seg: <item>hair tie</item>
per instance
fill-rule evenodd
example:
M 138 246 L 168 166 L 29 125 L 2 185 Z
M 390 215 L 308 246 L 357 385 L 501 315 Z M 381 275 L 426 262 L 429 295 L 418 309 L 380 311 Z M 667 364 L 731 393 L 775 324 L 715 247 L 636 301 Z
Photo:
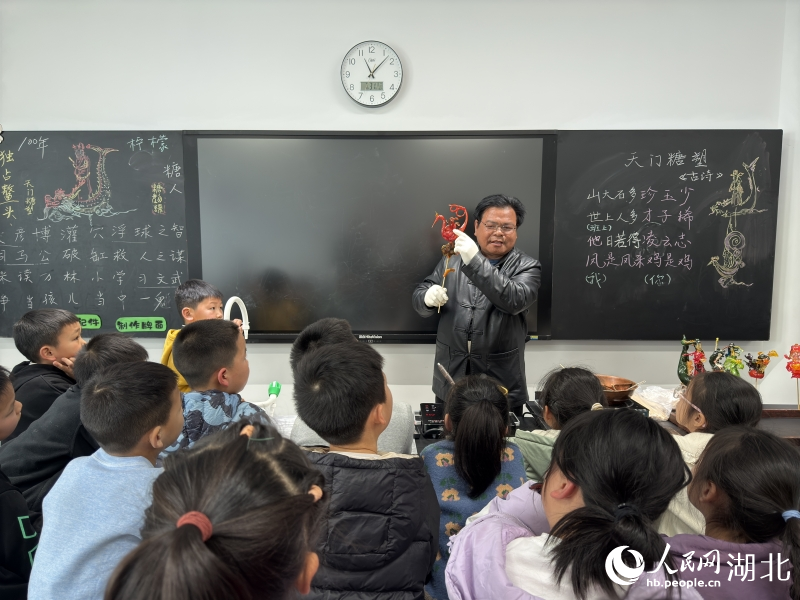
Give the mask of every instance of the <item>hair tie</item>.
M 614 511 L 614 521 L 615 523 L 626 517 L 641 514 L 637 507 L 631 504 L 625 503 L 620 503 Z
M 178 520 L 175 527 L 179 528 L 185 525 L 192 525 L 196 527 L 200 530 L 203 542 L 206 542 L 212 536 L 213 530 L 213 526 L 210 520 L 204 513 L 197 511 L 191 511 L 182 515 Z
M 782 516 L 785 522 L 793 518 L 795 518 L 800 519 L 800 511 L 796 510 L 789 510 L 782 513 Z
M 321 499 L 323 495 L 323 490 L 317 485 L 312 485 L 309 489 L 308 494 L 312 495 L 315 503 Z
M 591 411 L 603 410 L 605 408 L 599 403 L 594 403 L 591 407 Z

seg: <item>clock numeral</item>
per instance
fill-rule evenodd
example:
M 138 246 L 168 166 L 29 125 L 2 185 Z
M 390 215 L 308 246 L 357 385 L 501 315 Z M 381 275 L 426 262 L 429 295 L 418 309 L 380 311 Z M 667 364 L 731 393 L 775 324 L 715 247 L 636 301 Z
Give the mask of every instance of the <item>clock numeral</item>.
M 354 84 L 350 84 L 349 89 L 352 91 L 354 91 Z
M 395 85 L 393 83 L 390 87 L 390 90 L 394 90 L 395 89 Z
M 346 78 L 349 78 L 350 76 L 350 72 L 348 71 L 345 72 Z
M 385 93 L 381 93 L 381 99 L 385 99 L 386 98 Z
M 375 53 L 375 46 L 369 46 L 369 53 Z
M 374 95 L 370 95 L 370 102 L 374 102 Z
M 395 59 L 394 58 L 390 58 L 390 62 L 389 63 L 390 65 L 394 65 L 395 61 Z
M 356 59 L 354 58 L 350 58 L 348 62 L 349 62 L 350 65 L 355 65 L 356 61 Z
M 363 49 L 359 49 L 358 53 L 360 57 L 364 55 L 364 53 Z
M 359 98 L 360 100 L 363 95 L 363 92 L 362 92 L 360 93 L 359 94 Z
M 399 76 L 399 72 L 398 71 L 394 71 L 394 77 L 398 77 Z

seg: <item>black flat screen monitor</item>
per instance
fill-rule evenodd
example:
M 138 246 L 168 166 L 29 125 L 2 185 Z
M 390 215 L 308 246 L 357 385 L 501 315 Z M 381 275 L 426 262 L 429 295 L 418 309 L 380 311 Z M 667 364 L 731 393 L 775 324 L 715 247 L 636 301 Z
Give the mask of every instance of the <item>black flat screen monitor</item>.
M 420 317 L 411 306 L 413 288 L 433 271 L 442 254 L 441 221 L 432 228 L 435 212 L 450 217 L 449 204 L 465 205 L 469 213 L 468 232 L 474 237 L 474 208 L 483 197 L 500 193 L 520 198 L 528 214 L 519 230 L 517 248 L 543 261 L 545 269 L 540 299 L 527 315 L 530 335 L 549 334 L 550 261 L 552 242 L 552 214 L 555 197 L 555 134 L 529 132 L 438 134 L 425 133 L 351 134 L 185 132 L 186 169 L 197 168 L 197 189 L 187 184 L 187 224 L 190 229 L 190 274 L 216 284 L 226 296 L 241 296 L 248 309 L 251 339 L 266 341 L 291 341 L 305 326 L 323 317 L 346 318 L 360 338 L 375 342 L 433 342 L 439 319 Z

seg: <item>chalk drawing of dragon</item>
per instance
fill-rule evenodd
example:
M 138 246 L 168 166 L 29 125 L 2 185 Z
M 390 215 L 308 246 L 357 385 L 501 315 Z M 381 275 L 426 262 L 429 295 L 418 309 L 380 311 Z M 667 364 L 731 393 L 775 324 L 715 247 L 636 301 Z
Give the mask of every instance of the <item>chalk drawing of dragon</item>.
M 110 204 L 111 192 L 110 181 L 105 169 L 106 156 L 110 153 L 118 150 L 110 148 L 103 148 L 93 145 L 80 143 L 72 146 L 76 157 L 69 159 L 73 166 L 76 182 L 71 192 L 67 193 L 62 189 L 57 189 L 54 195 L 46 195 L 44 213 L 40 220 L 49 220 L 55 222 L 65 220 L 71 220 L 76 217 L 87 216 L 91 226 L 93 216 L 106 217 L 133 211 L 114 211 Z M 92 150 L 98 154 L 95 170 L 96 174 L 96 188 L 93 188 L 90 176 L 92 163 L 85 150 Z M 84 190 L 87 195 L 83 197 Z

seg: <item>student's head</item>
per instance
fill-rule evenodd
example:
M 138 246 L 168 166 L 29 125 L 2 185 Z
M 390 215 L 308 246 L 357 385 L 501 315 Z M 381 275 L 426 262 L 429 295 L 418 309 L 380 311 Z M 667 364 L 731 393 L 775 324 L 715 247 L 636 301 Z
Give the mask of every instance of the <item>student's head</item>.
M 21 415 L 22 404 L 15 397 L 15 391 L 11 381 L 9 371 L 3 367 L 0 367 L 0 442 L 13 433 L 20 419 Z
M 469 497 L 475 498 L 484 492 L 501 472 L 503 455 L 506 447 L 505 436 L 507 432 L 509 405 L 507 397 L 499 382 L 489 377 L 474 375 L 470 375 L 458 381 L 449 391 L 445 405 L 445 427 L 448 431 L 448 437 L 454 440 L 454 464 L 457 471 L 470 488 Z
M 135 341 L 120 333 L 105 333 L 96 335 L 90 339 L 77 355 L 73 367 L 73 371 L 75 379 L 79 385 L 83 385 L 92 377 L 109 366 L 120 363 L 147 361 L 148 353 L 146 349 Z
M 220 290 L 211 284 L 197 279 L 190 279 L 176 288 L 175 295 L 176 305 L 185 323 L 189 323 L 202 320 L 213 319 L 223 319 L 223 296 Z
M 800 518 L 784 518 L 783 513 L 800 510 L 800 453 L 787 442 L 768 432 L 749 427 L 729 427 L 714 435 L 705 448 L 694 470 L 694 476 L 688 490 L 689 501 L 705 516 L 708 535 L 723 532 L 729 540 L 741 543 L 762 543 L 778 539 L 782 540 L 784 557 L 789 559 L 794 567 L 793 600 L 800 598 L 800 523 Z
M 368 428 L 378 433 L 386 428 L 390 420 L 392 411 L 392 397 L 383 372 L 383 357 L 369 344 L 347 342 L 322 346 L 305 354 L 297 363 L 294 375 L 294 397 L 297 414 L 309 427 L 330 444 L 339 445 L 351 444 L 361 439 Z
M 579 367 L 566 367 L 550 371 L 544 378 L 539 402 L 543 409 L 543 416 L 548 425 L 554 429 L 561 429 L 569 420 L 578 415 L 591 410 L 596 403 L 606 408 L 607 403 L 603 389 L 596 375 L 587 369 Z
M 652 524 L 667 508 L 672 498 L 692 478 L 673 437 L 656 422 L 633 410 L 603 410 L 584 413 L 569 421 L 555 441 L 550 465 L 541 491 L 543 508 L 551 527 L 551 535 L 561 540 L 552 549 L 555 572 L 558 582 L 571 569 L 570 581 L 575 594 L 580 598 L 594 584 L 614 595 L 613 587 L 604 567 L 606 558 L 618 546 L 627 546 L 641 553 L 647 570 L 653 570 L 664 554 L 665 543 Z M 634 558 L 628 553 L 622 553 L 626 562 Z
M 290 352 L 290 367 L 294 373 L 297 363 L 308 352 L 325 345 L 350 342 L 358 342 L 353 334 L 349 322 L 343 319 L 331 318 L 324 318 L 309 325 L 300 333 L 292 345 Z
M 51 364 L 64 358 L 73 358 L 86 342 L 81 336 L 82 330 L 79 319 L 71 312 L 60 309 L 37 309 L 25 313 L 14 325 L 12 334 L 16 348 L 32 363 Z
M 283 437 L 274 428 L 258 423 L 238 422 L 223 431 L 200 440 L 194 447 L 165 459 L 165 472 L 154 482 L 152 506 L 147 509 L 142 534 L 143 541 L 117 568 L 108 586 L 106 598 L 110 600 L 188 600 L 196 598 L 232 599 L 249 598 L 282 599 L 295 597 L 294 592 L 307 593 L 319 563 L 314 550 L 326 499 L 322 497 L 323 477 L 310 463 L 304 451 Z M 176 526 L 181 516 L 198 511 L 206 532 L 191 524 Z
M 483 254 L 489 259 L 498 259 L 507 254 L 514 246 L 517 240 L 517 228 L 522 225 L 526 212 L 523 204 L 516 198 L 503 195 L 492 195 L 481 200 L 477 206 L 474 213 L 475 235 L 479 246 Z
M 700 372 L 692 380 L 688 387 L 682 394 L 676 406 L 676 416 L 678 423 L 691 432 L 698 431 L 709 433 L 715 433 L 727 427 L 737 425 L 756 426 L 760 420 L 763 407 L 759 392 L 749 383 L 743 379 L 723 371 L 715 372 Z
M 245 341 L 242 333 L 237 325 L 228 320 L 204 320 L 188 324 L 179 332 L 174 341 L 172 352 L 174 364 L 179 373 L 183 376 L 192 389 L 202 391 L 213 389 L 237 394 L 246 386 L 249 376 L 249 366 Z
M 111 365 L 90 379 L 81 389 L 80 418 L 86 429 L 104 450 L 111 454 L 127 454 L 144 449 L 155 454 L 174 443 L 183 429 L 183 411 L 175 373 L 164 365 L 144 361 Z

